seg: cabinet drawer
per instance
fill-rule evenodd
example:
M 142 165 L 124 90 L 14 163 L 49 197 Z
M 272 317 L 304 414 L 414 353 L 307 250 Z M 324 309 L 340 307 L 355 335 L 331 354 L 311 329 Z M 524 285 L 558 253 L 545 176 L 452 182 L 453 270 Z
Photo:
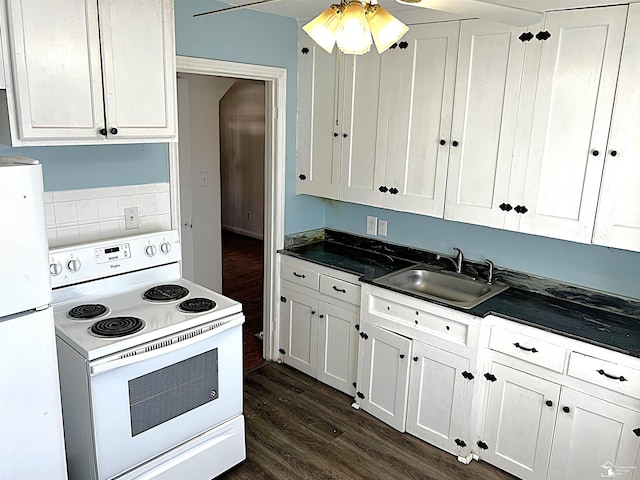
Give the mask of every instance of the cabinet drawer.
M 568 373 L 569 376 L 583 380 L 636 398 L 640 398 L 640 371 L 611 362 L 592 357 L 576 352 L 571 352 Z
M 320 277 L 320 292 L 343 301 L 358 305 L 360 302 L 360 294 L 361 287 L 352 283 L 341 280 L 327 275 L 321 274 Z
M 430 313 L 418 308 L 414 308 L 383 298 L 372 295 L 370 298 L 369 311 L 375 315 L 392 319 L 405 325 L 428 333 L 461 345 L 467 345 L 468 335 L 468 325 L 450 319 L 433 313 Z
M 281 269 L 281 278 L 315 290 L 318 290 L 319 280 L 320 273 L 298 266 L 283 262 Z
M 566 349 L 539 339 L 498 327 L 493 326 L 491 332 L 490 345 L 490 349 L 506 354 L 563 374 L 566 355 Z

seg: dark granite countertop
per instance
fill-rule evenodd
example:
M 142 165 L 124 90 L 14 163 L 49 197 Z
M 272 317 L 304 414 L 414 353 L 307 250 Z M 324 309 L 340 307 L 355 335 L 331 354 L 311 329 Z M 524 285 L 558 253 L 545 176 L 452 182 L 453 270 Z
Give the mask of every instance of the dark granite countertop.
M 465 310 L 443 304 L 448 307 L 480 317 L 494 315 L 640 358 L 640 310 L 634 302 L 628 302 L 613 296 L 609 297 L 595 291 L 593 297 L 599 309 L 588 304 L 562 299 L 562 288 L 557 286 L 553 290 L 559 292 L 559 298 L 527 290 L 520 285 L 511 285 L 509 289 L 471 309 Z M 361 282 L 370 283 L 374 279 L 417 263 L 429 263 L 447 267 L 446 263 L 436 260 L 435 254 L 402 247 L 395 249 L 393 245 L 382 244 L 378 242 L 367 244 L 342 236 L 339 242 L 332 239 L 288 247 L 280 253 L 360 276 Z M 480 279 L 483 272 L 477 272 L 472 264 L 470 268 Z M 574 294 L 576 286 L 566 286 Z M 602 308 L 609 301 L 613 308 Z M 501 275 L 499 279 L 509 279 L 510 275 Z M 581 297 L 588 300 L 590 296 L 588 292 Z

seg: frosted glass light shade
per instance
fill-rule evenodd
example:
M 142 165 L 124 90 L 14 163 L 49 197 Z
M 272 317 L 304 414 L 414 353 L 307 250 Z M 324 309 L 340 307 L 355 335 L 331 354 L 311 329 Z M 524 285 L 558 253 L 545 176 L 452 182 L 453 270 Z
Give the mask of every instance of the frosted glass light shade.
M 398 41 L 409 29 L 409 28 L 377 4 L 369 7 L 367 11 L 367 18 L 376 47 L 380 54 L 387 50 L 390 46 Z
M 350 54 L 363 54 L 369 52 L 372 43 L 371 32 L 366 18 L 363 4 L 358 1 L 350 1 L 347 5 L 343 12 L 341 21 L 336 32 L 336 42 L 339 48 L 343 53 Z
M 314 19 L 302 27 L 302 28 L 317 44 L 330 54 L 332 53 L 336 42 L 336 31 L 339 25 L 341 18 L 339 14 L 340 10 L 340 5 L 333 4 Z

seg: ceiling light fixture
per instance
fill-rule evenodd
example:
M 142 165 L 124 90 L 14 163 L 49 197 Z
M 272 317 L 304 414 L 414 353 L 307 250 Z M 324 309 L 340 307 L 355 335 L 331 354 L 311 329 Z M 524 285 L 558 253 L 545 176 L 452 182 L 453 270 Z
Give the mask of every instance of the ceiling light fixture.
M 358 0 L 351 0 L 332 5 L 311 21 L 301 28 L 321 47 L 329 53 L 333 52 L 334 46 L 337 45 L 340 51 L 347 54 L 363 54 L 370 51 L 371 46 L 374 42 L 379 53 L 382 53 L 395 43 L 410 29 L 384 9 L 374 0 L 370 3 L 364 3 Z

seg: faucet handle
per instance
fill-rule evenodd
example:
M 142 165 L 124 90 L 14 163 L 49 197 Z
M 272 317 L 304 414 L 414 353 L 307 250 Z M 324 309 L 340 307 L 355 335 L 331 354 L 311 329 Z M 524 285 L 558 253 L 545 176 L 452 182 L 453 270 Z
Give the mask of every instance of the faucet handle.
M 491 261 L 487 259 L 486 258 L 484 262 L 488 265 L 489 269 L 488 273 L 487 282 L 490 286 L 492 283 L 493 279 L 494 267 L 494 263 Z

